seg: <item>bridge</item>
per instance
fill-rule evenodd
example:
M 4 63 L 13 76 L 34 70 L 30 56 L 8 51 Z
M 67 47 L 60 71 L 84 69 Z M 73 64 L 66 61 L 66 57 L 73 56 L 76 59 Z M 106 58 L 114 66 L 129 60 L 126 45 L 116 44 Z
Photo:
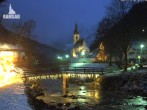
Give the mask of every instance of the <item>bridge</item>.
M 58 73 L 59 72 L 54 73 L 56 72 L 49 71 L 49 69 L 45 70 L 44 68 L 43 70 L 48 72 L 50 73 L 38 74 L 30 74 L 27 72 L 25 73 L 23 77 L 26 83 L 30 83 L 28 82 L 33 81 L 43 80 L 47 79 L 45 80 L 54 79 L 54 80 L 58 79 L 62 80 L 62 84 L 63 90 L 62 88 L 63 92 L 63 95 L 66 95 L 67 93 L 67 89 L 69 86 L 69 80 L 72 79 L 91 79 L 95 80 L 104 72 L 102 71 L 96 71 L 96 69 L 92 68 L 77 68 L 71 69 L 65 68 L 67 69 L 63 68 L 65 69 L 61 68 L 63 69 L 62 71 Z M 41 71 L 41 68 L 40 69 Z
M 89 79 L 98 78 L 100 74 L 87 74 L 79 73 L 81 74 L 69 73 L 62 73 L 60 74 L 50 74 L 36 75 L 30 75 L 24 76 L 22 77 L 29 81 L 35 80 L 33 81 L 37 80 L 50 79 L 62 79 L 66 77 L 66 78 L 71 79 L 78 78 Z
M 104 72 L 103 68 L 99 68 L 87 67 L 76 67 L 72 68 L 66 67 L 61 67 L 63 68 L 53 69 L 54 68 L 46 69 L 40 68 L 39 70 L 39 68 L 35 71 L 39 72 L 36 74 L 32 74 L 28 71 L 24 71 L 24 75 L 23 77 L 29 80 L 36 80 L 51 79 L 57 79 L 66 77 L 71 78 L 86 78 L 84 79 L 89 78 L 89 79 L 93 78 L 97 78 L 98 76 L 103 74 Z

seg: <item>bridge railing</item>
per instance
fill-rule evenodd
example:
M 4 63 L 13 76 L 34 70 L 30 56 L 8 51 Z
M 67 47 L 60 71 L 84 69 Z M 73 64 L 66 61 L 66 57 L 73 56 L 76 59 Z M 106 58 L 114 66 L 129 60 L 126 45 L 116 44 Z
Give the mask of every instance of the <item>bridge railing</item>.
M 70 68 L 72 67 L 67 67 L 67 66 L 63 68 L 62 71 L 67 72 L 81 73 L 99 73 L 103 74 L 104 73 L 104 69 L 103 68 L 93 67 L 74 67 Z
M 34 70 L 29 70 L 29 73 L 36 74 L 44 74 L 42 73 L 47 74 L 52 74 L 57 73 L 59 74 L 62 73 L 60 74 L 65 73 L 74 73 L 78 74 L 83 73 L 88 73 L 86 74 L 92 73 L 97 74 L 97 73 L 102 75 L 107 71 L 103 68 L 95 67 L 73 67 L 63 66 L 59 68 L 38 68 Z M 28 75 L 28 71 L 24 71 L 24 74 Z

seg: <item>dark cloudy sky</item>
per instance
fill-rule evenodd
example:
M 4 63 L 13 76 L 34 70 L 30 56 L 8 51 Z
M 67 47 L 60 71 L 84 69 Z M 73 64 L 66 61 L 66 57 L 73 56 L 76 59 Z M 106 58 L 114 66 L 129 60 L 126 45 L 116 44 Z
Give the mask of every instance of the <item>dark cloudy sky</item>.
M 72 36 L 74 28 L 74 25 L 77 20 L 78 23 L 80 32 L 82 37 L 88 40 L 95 36 L 94 35 L 98 23 L 106 13 L 106 8 L 110 2 L 110 0 L 9 0 L 9 1 L 12 5 L 12 7 L 16 12 L 17 13 L 21 15 L 21 19 L 22 21 L 30 19 L 34 19 L 36 23 L 36 28 L 34 32 L 35 35 L 37 36 L 36 39 L 43 43 L 50 45 L 53 45 L 58 44 L 62 45 L 62 43 L 70 43 L 72 40 Z

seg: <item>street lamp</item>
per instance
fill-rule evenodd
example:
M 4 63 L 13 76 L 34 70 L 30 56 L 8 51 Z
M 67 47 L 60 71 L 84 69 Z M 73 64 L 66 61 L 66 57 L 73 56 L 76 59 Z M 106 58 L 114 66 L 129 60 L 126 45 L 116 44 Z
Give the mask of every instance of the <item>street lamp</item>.
M 82 52 L 81 55 L 84 56 L 85 56 L 85 52 Z
M 141 63 L 140 59 L 142 58 L 142 50 L 144 47 L 144 45 L 142 44 L 140 45 L 141 51 L 139 57 L 138 55 L 139 63 Z
M 139 64 L 140 64 L 141 55 L 140 57 L 140 55 L 138 56 Z
M 58 56 L 57 59 L 62 60 L 62 57 L 60 56 Z
M 141 54 L 142 52 L 142 48 L 144 48 L 144 45 L 142 43 L 140 46 L 141 50 Z
M 69 58 L 69 55 L 65 55 L 65 58 Z
M 143 32 L 146 30 L 142 29 Z
M 64 60 L 68 63 L 72 62 L 71 61 L 71 57 L 67 54 L 65 56 L 66 59 Z

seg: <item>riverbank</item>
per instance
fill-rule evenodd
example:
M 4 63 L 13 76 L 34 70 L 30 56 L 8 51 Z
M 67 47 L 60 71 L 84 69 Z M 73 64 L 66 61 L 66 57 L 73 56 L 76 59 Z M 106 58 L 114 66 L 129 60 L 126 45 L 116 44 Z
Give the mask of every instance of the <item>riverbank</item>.
M 121 91 L 130 92 L 134 94 L 143 95 L 147 96 L 147 71 L 145 70 L 139 70 L 141 71 L 127 72 L 122 72 L 122 73 L 115 75 L 117 74 L 111 75 L 101 76 L 96 80 L 95 84 L 99 87 L 100 84 L 100 89 L 103 91 Z
M 0 88 L 0 110 L 32 110 L 32 108 L 28 102 L 26 94 L 24 93 L 25 87 L 23 84 L 24 83 L 17 82 L 17 83 L 5 86 Z
M 33 109 L 38 110 L 42 110 L 50 107 L 45 103 L 44 102 L 43 100 L 38 100 L 37 97 L 39 96 L 46 95 L 44 94 L 42 89 L 37 81 L 27 82 L 25 80 L 25 92 L 28 98 L 28 103 L 30 104 Z

